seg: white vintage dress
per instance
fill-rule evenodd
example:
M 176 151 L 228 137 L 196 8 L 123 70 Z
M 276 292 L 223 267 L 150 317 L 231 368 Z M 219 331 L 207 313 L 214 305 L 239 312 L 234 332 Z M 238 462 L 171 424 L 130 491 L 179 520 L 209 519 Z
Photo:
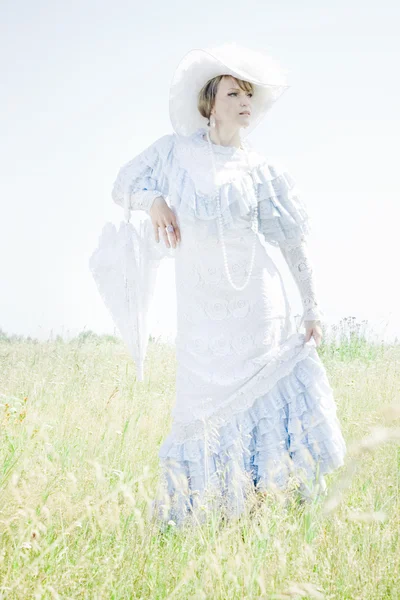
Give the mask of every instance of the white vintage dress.
M 249 489 L 285 488 L 291 474 L 296 473 L 309 483 L 343 465 L 346 450 L 332 391 L 313 339 L 305 344 L 305 334 L 292 330 L 290 310 L 282 277 L 268 252 L 267 242 L 280 248 L 295 279 L 302 298 L 304 321 L 321 319 L 306 242 L 310 221 L 304 202 L 297 196 L 294 181 L 287 171 L 264 157 L 247 143 L 251 173 L 243 150 L 232 146 L 213 145 L 218 177 L 217 187 L 212 180 L 212 156 L 202 127 L 190 136 L 165 135 L 120 169 L 112 191 L 112 199 L 123 207 L 124 193 L 128 189 L 131 209 L 149 211 L 154 198 L 161 195 L 176 214 L 182 238 L 176 249 L 165 250 L 165 256 L 173 257 L 175 266 L 177 314 L 176 359 L 176 400 L 172 413 L 172 426 L 159 451 L 161 470 L 161 492 L 151 507 L 160 519 L 182 525 L 189 515 L 196 515 L 196 523 L 203 519 L 205 507 L 220 506 L 230 515 L 241 515 Z M 243 291 L 235 291 L 225 275 L 222 251 L 218 236 L 215 192 L 219 193 L 228 261 L 233 281 L 240 287 L 249 269 L 253 239 L 257 235 L 254 267 L 249 284 Z M 251 228 L 251 206 L 258 207 L 258 235 Z M 161 234 L 158 248 L 166 247 Z

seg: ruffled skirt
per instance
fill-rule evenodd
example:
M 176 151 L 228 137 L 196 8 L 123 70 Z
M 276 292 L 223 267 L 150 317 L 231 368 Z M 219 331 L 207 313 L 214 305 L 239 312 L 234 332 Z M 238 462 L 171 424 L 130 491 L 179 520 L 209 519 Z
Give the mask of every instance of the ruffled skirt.
M 293 474 L 307 485 L 313 484 L 343 464 L 346 448 L 336 411 L 336 405 L 325 368 L 317 352 L 313 338 L 306 344 L 303 333 L 293 333 L 285 288 L 277 268 L 262 246 L 258 244 L 251 284 L 241 292 L 235 292 L 226 280 L 220 256 L 221 250 L 210 236 L 201 236 L 203 229 L 199 226 L 176 253 L 176 270 L 178 313 L 177 362 L 177 401 L 173 411 L 173 425 L 159 451 L 161 470 L 160 486 L 152 505 L 152 514 L 165 523 L 172 521 L 179 527 L 189 518 L 196 523 L 205 521 L 209 508 L 222 509 L 227 516 L 239 516 L 245 509 L 247 496 L 255 490 L 284 490 Z M 239 239 L 233 238 L 227 242 L 231 258 L 232 271 L 239 281 L 243 280 L 242 264 L 249 253 L 246 237 L 241 248 Z
M 308 350 L 306 356 L 294 364 L 292 370 L 276 382 L 272 389 L 257 398 L 247 410 L 235 414 L 230 421 L 213 431 L 206 432 L 203 438 L 177 443 L 168 438 L 159 451 L 162 468 L 162 484 L 157 498 L 153 501 L 152 514 L 165 523 L 171 521 L 178 526 L 183 525 L 188 518 L 198 523 L 203 522 L 209 509 L 222 509 L 227 515 L 238 517 L 245 509 L 246 499 L 252 490 L 283 490 L 288 486 L 290 476 L 295 475 L 312 488 L 317 481 L 344 464 L 346 446 L 337 416 L 336 405 L 325 369 L 314 347 L 308 343 L 303 346 Z

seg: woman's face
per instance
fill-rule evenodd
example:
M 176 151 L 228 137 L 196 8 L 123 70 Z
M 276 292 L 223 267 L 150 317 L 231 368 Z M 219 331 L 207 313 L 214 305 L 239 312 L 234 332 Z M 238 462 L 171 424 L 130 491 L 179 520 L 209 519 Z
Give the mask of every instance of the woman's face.
M 252 109 L 252 92 L 247 92 L 241 89 L 235 79 L 231 76 L 224 76 L 219 83 L 214 105 L 211 113 L 215 118 L 219 125 L 234 127 L 248 127 L 250 121 Z

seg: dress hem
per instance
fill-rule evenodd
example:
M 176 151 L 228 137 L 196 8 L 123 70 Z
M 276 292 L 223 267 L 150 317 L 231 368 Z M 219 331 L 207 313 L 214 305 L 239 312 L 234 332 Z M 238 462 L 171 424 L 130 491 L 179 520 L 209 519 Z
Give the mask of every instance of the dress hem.
M 159 454 L 161 461 L 164 494 L 159 515 L 162 520 L 172 520 L 178 525 L 184 522 L 186 516 L 207 504 L 206 498 L 209 491 L 214 490 L 225 506 L 228 513 L 238 515 L 244 510 L 246 497 L 250 489 L 284 489 L 291 474 L 296 474 L 308 482 L 334 471 L 343 465 L 346 452 L 346 445 L 341 432 L 335 400 L 324 367 L 319 358 L 313 356 L 314 349 L 310 347 L 308 352 L 292 365 L 289 372 L 279 378 L 270 389 L 258 395 L 249 407 L 233 415 L 223 426 L 209 430 L 208 435 L 200 439 L 176 443 L 169 437 L 160 449 Z

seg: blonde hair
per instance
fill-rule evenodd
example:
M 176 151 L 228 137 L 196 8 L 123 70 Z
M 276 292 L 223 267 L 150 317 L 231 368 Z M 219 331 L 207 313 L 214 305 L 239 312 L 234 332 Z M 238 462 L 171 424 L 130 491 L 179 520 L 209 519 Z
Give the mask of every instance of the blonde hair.
M 208 119 L 208 127 L 210 124 L 210 119 L 211 111 L 214 105 L 216 95 L 220 81 L 224 77 L 229 77 L 229 75 L 218 75 L 207 82 L 200 91 L 198 95 L 198 110 L 202 116 Z M 242 90 L 249 92 L 254 92 L 253 85 L 249 82 L 232 76 Z

